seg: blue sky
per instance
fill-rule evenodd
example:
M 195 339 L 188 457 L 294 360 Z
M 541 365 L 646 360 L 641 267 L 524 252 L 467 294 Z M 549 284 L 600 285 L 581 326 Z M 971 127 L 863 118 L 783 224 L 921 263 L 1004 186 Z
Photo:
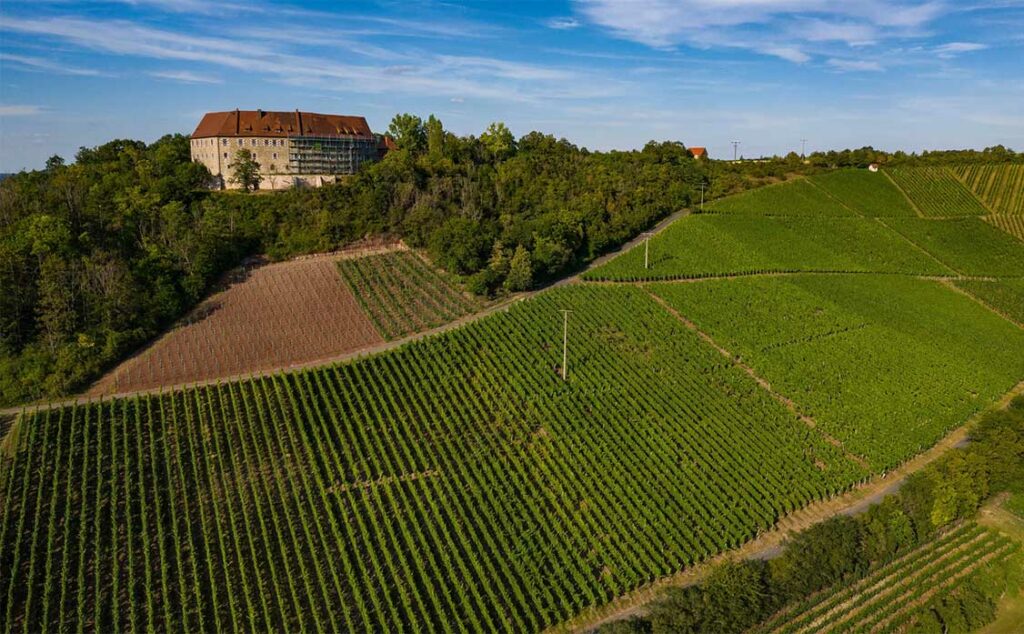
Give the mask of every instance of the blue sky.
M 594 149 L 635 148 L 654 138 L 707 146 L 714 157 L 732 155 L 730 141 L 739 139 L 744 156 L 799 151 L 801 138 L 810 150 L 863 146 L 908 150 L 1005 145 L 1024 151 L 1024 0 L 489 0 L 481 2 L 326 2 L 175 0 L 2 0 L 0 7 L 0 172 L 40 167 L 50 154 L 72 157 L 76 149 L 123 137 L 152 141 L 167 132 L 191 132 L 204 111 L 235 109 L 303 110 L 365 115 L 375 130 L 384 130 L 394 112 L 435 113 L 457 134 L 479 133 L 491 120 L 504 120 L 517 135 L 536 129 Z

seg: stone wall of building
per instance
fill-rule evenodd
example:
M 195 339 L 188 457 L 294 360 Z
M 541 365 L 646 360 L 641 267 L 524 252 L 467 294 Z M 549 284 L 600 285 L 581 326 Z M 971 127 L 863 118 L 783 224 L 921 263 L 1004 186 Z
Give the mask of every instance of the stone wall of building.
M 293 186 L 296 175 L 288 173 L 289 140 L 285 138 L 249 137 L 214 137 L 210 138 L 191 139 L 192 160 L 203 163 L 215 177 L 219 178 L 224 188 L 235 189 L 239 186 L 230 182 L 231 172 L 229 165 L 233 162 L 235 153 L 240 149 L 246 149 L 252 152 L 260 167 L 260 173 L 263 179 L 260 188 L 265 189 L 284 189 Z M 302 178 L 311 178 L 303 174 Z

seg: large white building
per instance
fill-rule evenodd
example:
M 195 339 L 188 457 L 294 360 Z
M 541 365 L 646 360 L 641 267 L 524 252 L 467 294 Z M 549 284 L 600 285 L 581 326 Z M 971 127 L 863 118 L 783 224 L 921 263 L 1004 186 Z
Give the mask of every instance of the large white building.
M 220 188 L 239 187 L 231 183 L 231 165 L 239 148 L 250 150 L 260 166 L 261 189 L 283 189 L 296 186 L 316 186 L 336 181 L 339 175 L 353 174 L 363 162 L 379 158 L 388 149 L 389 139 L 372 133 L 364 117 L 299 112 L 242 111 L 234 111 L 206 113 L 191 136 L 191 155 L 193 160 L 204 164 L 215 177 Z

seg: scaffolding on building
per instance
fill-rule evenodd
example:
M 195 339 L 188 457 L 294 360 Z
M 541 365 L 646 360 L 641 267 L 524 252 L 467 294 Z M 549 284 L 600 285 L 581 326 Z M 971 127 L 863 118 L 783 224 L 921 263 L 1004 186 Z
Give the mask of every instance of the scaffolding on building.
M 367 138 L 348 136 L 319 136 L 289 136 L 289 149 L 288 172 L 295 174 L 354 174 L 363 162 L 375 159 L 377 155 L 377 141 L 374 137 Z

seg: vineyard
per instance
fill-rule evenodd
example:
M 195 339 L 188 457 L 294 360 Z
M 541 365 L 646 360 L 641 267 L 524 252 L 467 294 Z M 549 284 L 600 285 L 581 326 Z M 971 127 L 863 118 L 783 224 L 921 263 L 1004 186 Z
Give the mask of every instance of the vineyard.
M 915 218 L 887 218 L 884 222 L 944 264 L 964 275 L 1002 277 L 1024 276 L 1024 243 L 979 218 L 970 218 L 943 220 L 934 220 Z
M 956 280 L 955 285 L 969 293 L 997 311 L 1024 327 L 1024 279 L 991 281 L 981 280 Z
M 707 206 L 707 211 L 718 213 L 775 216 L 804 216 L 811 217 L 834 216 L 851 216 L 856 215 L 851 210 L 834 200 L 822 195 L 821 191 L 805 179 L 800 179 L 755 189 L 715 201 Z
M 1024 215 L 1024 165 L 1019 164 L 963 165 L 953 171 L 967 186 L 997 214 Z
M 895 232 L 873 219 L 857 218 L 814 219 L 808 218 L 759 218 L 718 215 L 695 215 L 680 219 L 650 241 L 649 268 L 644 269 L 644 247 L 635 248 L 584 275 L 584 279 L 622 281 L 665 280 L 739 274 L 812 271 L 897 273 L 929 275 L 952 275 L 952 271 L 916 248 Z
M 1 458 L 0 613 L 6 631 L 280 630 L 355 631 L 534 631 L 749 539 L 791 510 L 846 488 L 867 474 L 667 312 L 640 288 L 575 285 L 549 292 L 467 326 L 347 365 L 23 415 Z M 562 308 L 571 309 L 568 383 L 559 375 Z
M 1024 242 L 1024 215 L 991 215 L 983 217 L 984 220 Z
M 1019 544 L 1000 533 L 971 524 L 961 524 L 853 583 L 820 592 L 801 604 L 786 609 L 767 623 L 755 630 L 756 634 L 800 634 L 838 632 L 897 632 L 913 626 L 920 609 L 930 601 L 952 593 L 971 580 L 972 576 L 987 565 L 1001 562 L 1019 549 Z
M 858 169 L 844 169 L 813 176 L 810 181 L 846 206 L 867 217 L 892 216 L 915 216 L 916 212 L 903 194 L 884 174 Z M 819 195 L 819 200 L 825 198 Z
M 237 272 L 226 289 L 206 300 L 183 321 L 138 354 L 113 370 L 89 390 L 90 395 L 112 394 L 242 375 L 326 359 L 380 343 L 382 339 L 338 274 L 335 262 L 346 254 L 303 259 L 248 268 Z
M 885 171 L 893 180 L 909 197 L 924 216 L 933 217 L 984 215 L 989 212 L 951 170 L 944 167 L 899 167 Z
M 344 279 L 380 333 L 387 339 L 396 339 L 415 332 L 425 331 L 455 320 L 480 308 L 479 302 L 464 293 L 439 272 L 429 266 L 413 252 L 402 250 L 388 253 L 338 261 L 338 266 Z
M 937 282 L 892 276 L 797 275 L 793 276 L 717 280 L 691 284 L 656 284 L 649 287 L 708 334 L 719 344 L 748 363 L 777 390 L 792 399 L 828 433 L 843 442 L 845 449 L 863 457 L 877 470 L 890 468 L 935 443 L 942 435 L 1013 387 L 1024 375 L 1024 331 L 965 296 Z

